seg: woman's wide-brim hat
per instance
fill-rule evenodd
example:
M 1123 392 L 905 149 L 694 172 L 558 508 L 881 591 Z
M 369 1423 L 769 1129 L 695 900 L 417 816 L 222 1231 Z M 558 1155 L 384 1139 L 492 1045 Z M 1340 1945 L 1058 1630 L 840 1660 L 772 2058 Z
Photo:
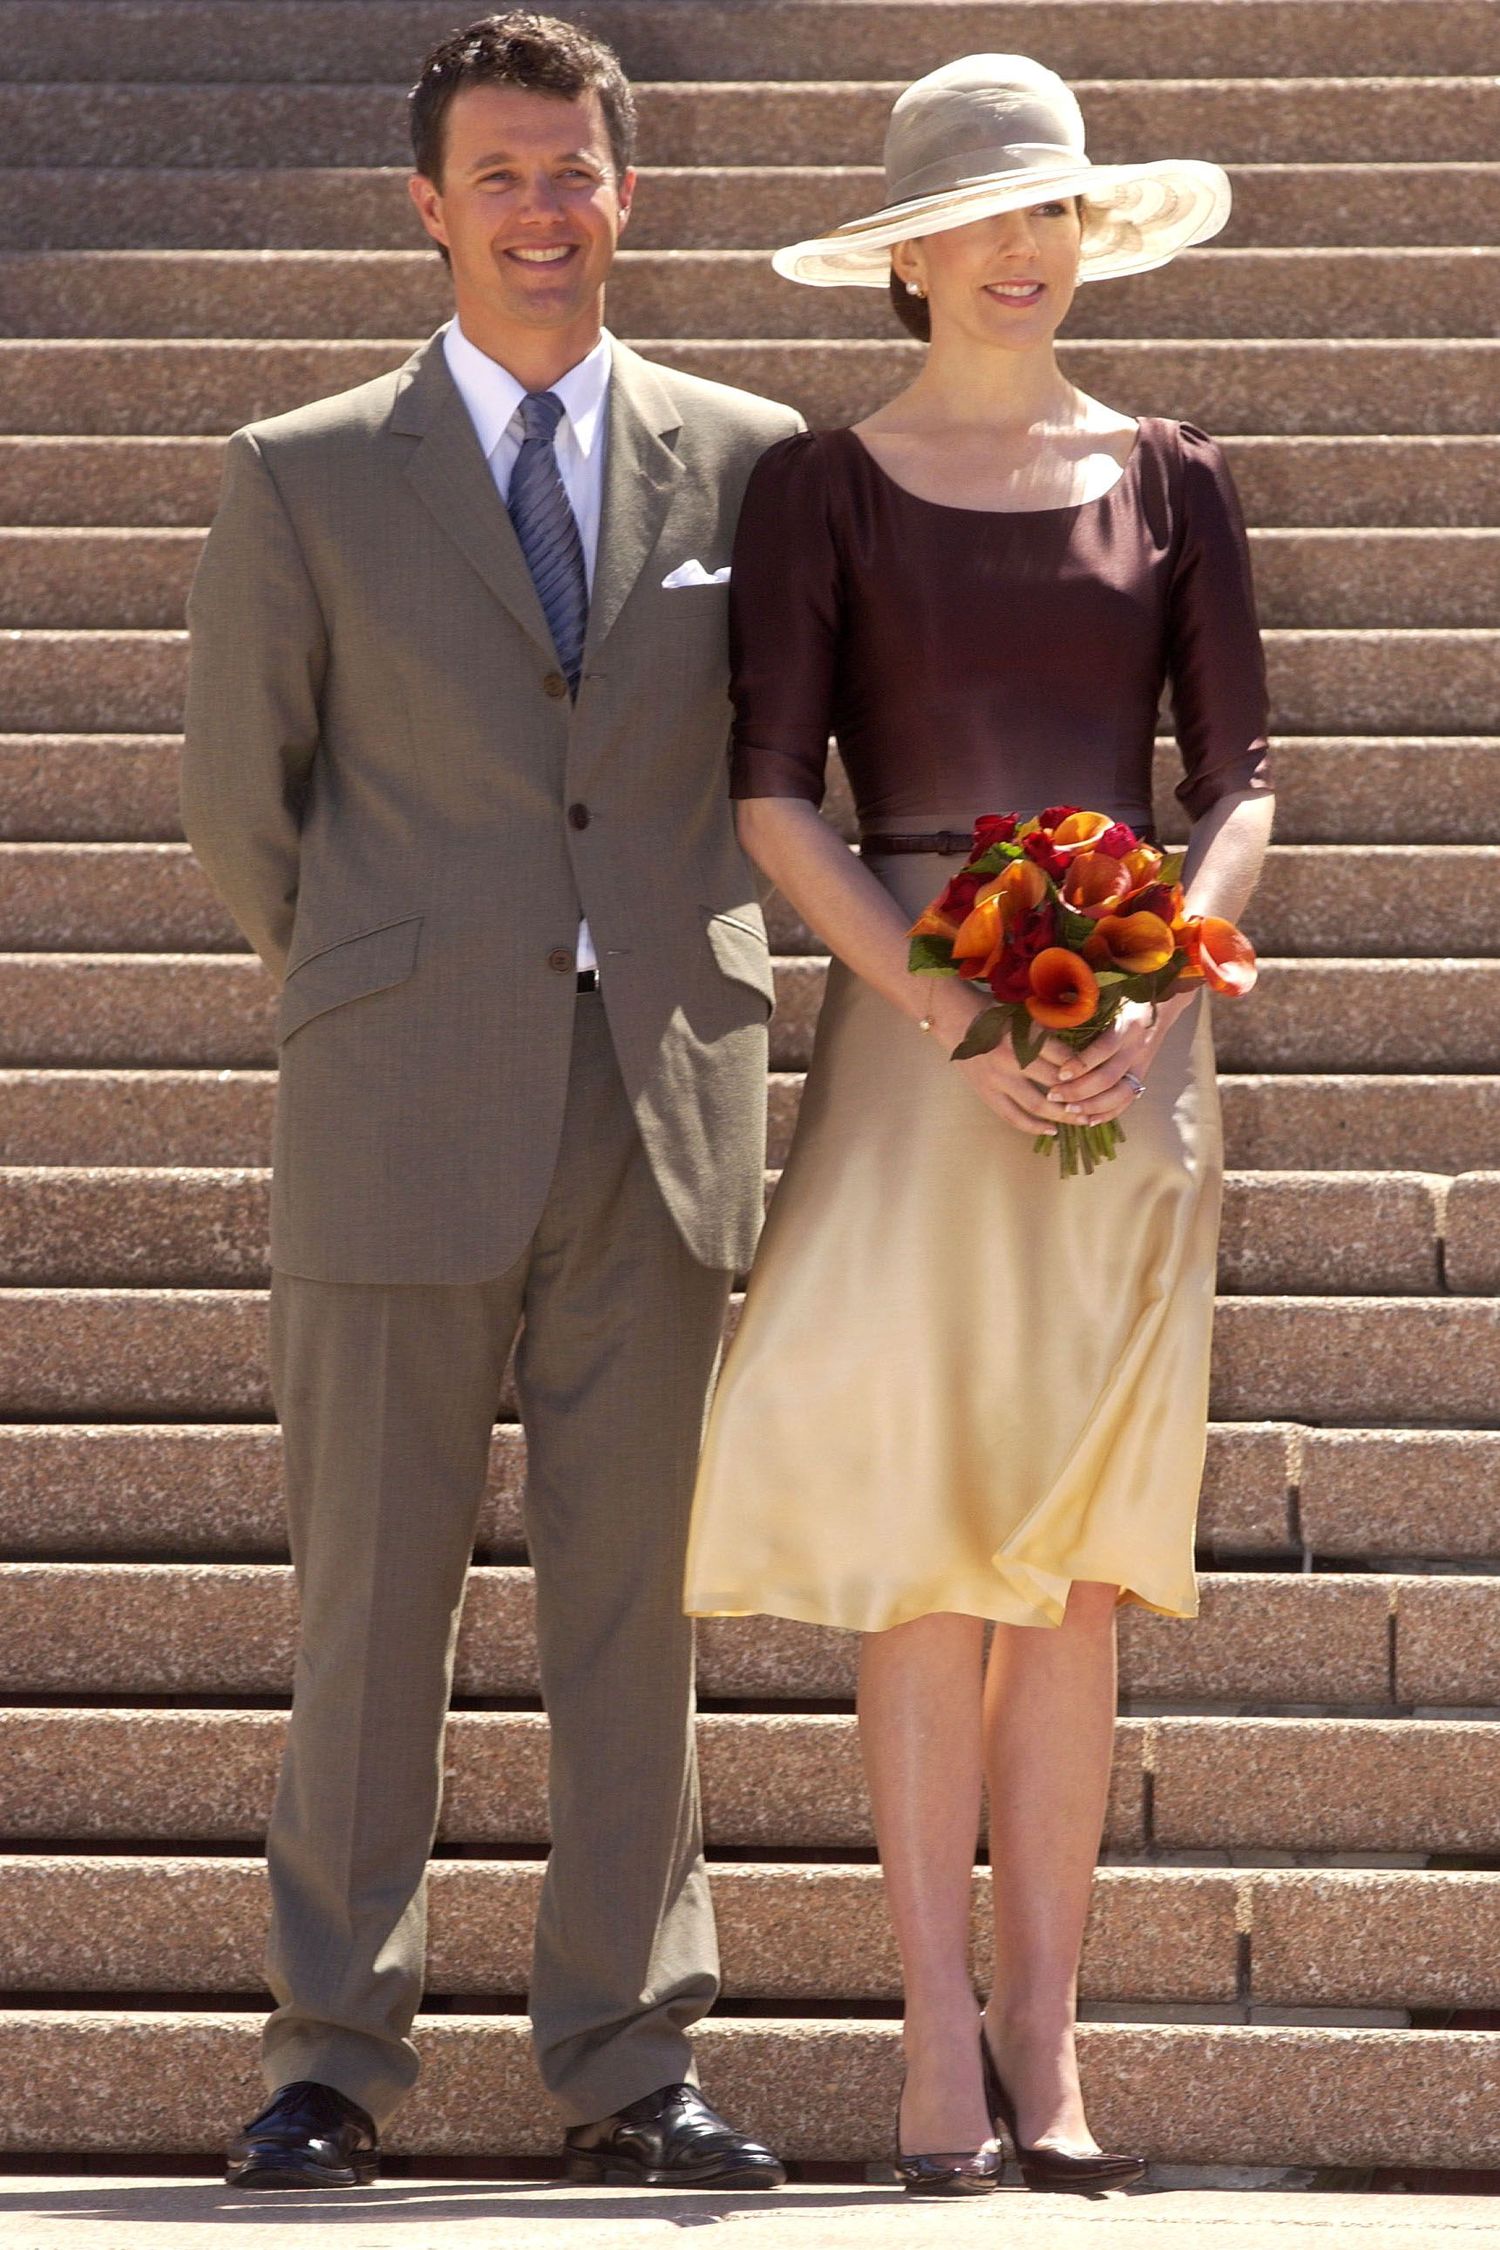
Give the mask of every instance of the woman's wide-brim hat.
M 774 253 L 773 268 L 785 278 L 816 286 L 888 286 L 892 245 L 1056 198 L 1081 195 L 1087 206 L 1078 277 L 1081 282 L 1151 270 L 1224 228 L 1231 205 L 1230 181 L 1219 166 L 1187 158 L 1122 165 L 1095 165 L 1086 158 L 1083 117 L 1072 91 L 1058 75 L 1026 57 L 978 53 L 952 62 L 908 87 L 894 105 L 885 141 L 886 204 L 875 213 Z

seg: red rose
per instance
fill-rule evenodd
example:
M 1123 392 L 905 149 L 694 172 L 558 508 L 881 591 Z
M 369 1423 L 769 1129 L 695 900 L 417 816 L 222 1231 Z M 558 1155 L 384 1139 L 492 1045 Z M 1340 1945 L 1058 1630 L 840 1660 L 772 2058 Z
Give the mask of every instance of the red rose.
M 1027 960 L 1056 943 L 1056 914 L 1051 902 L 1029 912 L 1018 922 L 1011 941 L 1017 952 Z
M 988 979 L 989 987 L 995 1000 L 1003 1002 L 1019 1002 L 1025 999 L 1030 990 L 1030 959 L 1017 953 L 1013 947 L 1006 947 L 1002 953 L 999 961 Z
M 971 856 L 976 858 L 995 844 L 1012 842 L 1020 815 L 1012 813 L 1001 816 L 983 816 L 975 822 Z
M 1060 879 L 1068 864 L 1068 856 L 1055 847 L 1047 834 L 1039 830 L 1021 839 L 1025 855 L 1041 866 L 1044 872 L 1056 879 Z
M 1131 851 L 1137 848 L 1140 840 L 1133 830 L 1124 822 L 1116 822 L 1094 841 L 1092 849 L 1117 859 L 1122 859 Z
M 1119 911 L 1127 915 L 1148 911 L 1171 924 L 1180 910 L 1182 902 L 1181 885 L 1168 885 L 1157 882 L 1148 885 L 1124 901 Z
M 1037 815 L 1039 826 L 1042 831 L 1050 831 L 1059 825 L 1064 820 L 1078 812 L 1081 808 L 1071 805 L 1057 805 L 1044 810 Z
M 979 889 L 986 878 L 965 870 L 951 879 L 941 896 L 934 902 L 933 911 L 951 921 L 956 928 L 962 925 L 971 911 Z

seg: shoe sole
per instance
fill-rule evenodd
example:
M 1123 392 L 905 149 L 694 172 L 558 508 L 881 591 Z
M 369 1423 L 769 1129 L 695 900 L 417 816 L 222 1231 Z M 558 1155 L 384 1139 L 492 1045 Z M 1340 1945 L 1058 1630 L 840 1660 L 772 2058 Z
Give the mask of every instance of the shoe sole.
M 269 2166 L 260 2166 L 226 2170 L 225 2184 L 232 2188 L 248 2191 L 277 2190 L 304 2191 L 328 2188 L 346 2188 L 370 2184 L 378 2178 L 378 2163 L 372 2162 L 339 2169 L 310 2170 Z
M 565 2177 L 572 2182 L 597 2186 L 695 2189 L 770 2190 L 786 2183 L 785 2169 L 754 2166 L 689 2172 L 676 2168 L 666 2171 L 643 2166 L 627 2166 L 615 2161 L 591 2161 L 587 2156 L 574 2154 L 565 2161 Z

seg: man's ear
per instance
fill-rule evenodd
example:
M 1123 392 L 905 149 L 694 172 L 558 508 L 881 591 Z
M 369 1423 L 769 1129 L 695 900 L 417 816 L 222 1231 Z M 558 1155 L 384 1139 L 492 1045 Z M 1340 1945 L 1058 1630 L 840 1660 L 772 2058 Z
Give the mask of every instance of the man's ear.
M 441 214 L 441 191 L 437 184 L 420 172 L 409 176 L 407 184 L 409 195 L 425 230 L 434 241 L 444 248 L 448 247 Z
M 622 233 L 628 224 L 633 206 L 634 197 L 638 183 L 638 173 L 631 167 L 623 175 L 617 188 L 617 201 L 620 213 L 620 228 Z

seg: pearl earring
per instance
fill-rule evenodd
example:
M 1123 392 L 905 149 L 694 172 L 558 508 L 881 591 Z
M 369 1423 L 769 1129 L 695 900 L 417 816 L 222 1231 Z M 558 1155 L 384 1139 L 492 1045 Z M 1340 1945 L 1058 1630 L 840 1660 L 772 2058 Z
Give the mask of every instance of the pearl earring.
M 908 281 L 905 285 L 908 294 L 920 298 L 925 296 L 925 292 L 916 281 Z

